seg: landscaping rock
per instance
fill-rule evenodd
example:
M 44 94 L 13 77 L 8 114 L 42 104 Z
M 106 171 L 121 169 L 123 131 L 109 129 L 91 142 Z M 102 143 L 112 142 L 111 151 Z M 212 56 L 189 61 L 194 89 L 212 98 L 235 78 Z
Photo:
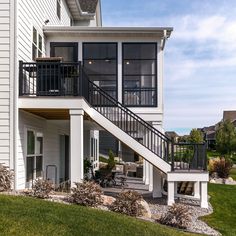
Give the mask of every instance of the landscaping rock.
M 105 195 L 100 196 L 102 197 L 102 204 L 105 206 L 109 206 L 113 203 L 114 203 L 116 199 L 113 197 Z
M 208 182 L 212 183 L 216 183 L 215 179 L 212 179 Z
M 150 208 L 148 204 L 145 200 L 141 200 L 140 203 L 142 206 L 143 207 L 142 212 L 142 216 L 145 218 L 151 218 L 152 216 Z

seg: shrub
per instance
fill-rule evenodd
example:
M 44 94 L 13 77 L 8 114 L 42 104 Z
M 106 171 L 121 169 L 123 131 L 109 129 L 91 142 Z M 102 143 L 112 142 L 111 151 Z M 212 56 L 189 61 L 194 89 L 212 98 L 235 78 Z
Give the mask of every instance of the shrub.
M 210 174 L 211 174 L 215 172 L 216 172 L 215 169 L 215 163 L 219 161 L 221 159 L 219 158 L 213 158 L 209 160 L 208 165 L 208 170 Z
M 33 184 L 32 189 L 32 194 L 34 197 L 41 198 L 46 199 L 44 198 L 49 198 L 49 194 L 51 193 L 53 189 L 53 185 L 50 181 L 41 179 L 36 179 Z
M 214 172 L 216 172 L 220 178 L 228 178 L 229 176 L 230 169 L 232 168 L 232 164 L 233 165 L 231 160 L 230 159 L 220 158 L 219 160 L 214 162 Z
M 108 163 L 107 168 L 107 169 L 112 170 L 115 166 L 116 162 L 115 164 L 114 153 L 111 151 L 113 150 L 109 150 L 109 157 L 107 163 Z
M 116 200 L 111 204 L 110 209 L 115 212 L 117 212 L 131 216 L 138 216 L 142 215 L 142 210 L 143 208 L 140 202 L 143 198 L 142 197 L 138 192 L 129 190 L 130 191 L 124 191 L 118 194 Z
M 99 185 L 92 181 L 85 181 L 82 183 L 75 183 L 76 187 L 75 187 L 71 189 L 72 193 L 70 197 L 70 201 L 77 204 L 87 206 L 96 206 L 102 203 L 102 193 L 103 193 Z
M 6 191 L 10 191 L 11 189 L 12 184 L 13 180 L 13 175 L 14 177 L 13 171 L 9 169 L 10 168 L 5 166 L 1 164 L 0 165 L 0 192 Z
M 187 206 L 180 204 L 174 204 L 174 205 L 170 207 L 168 211 L 158 220 L 161 224 L 170 225 L 168 226 L 176 227 L 182 229 L 186 229 L 190 223 L 191 222 L 190 215 L 189 211 Z

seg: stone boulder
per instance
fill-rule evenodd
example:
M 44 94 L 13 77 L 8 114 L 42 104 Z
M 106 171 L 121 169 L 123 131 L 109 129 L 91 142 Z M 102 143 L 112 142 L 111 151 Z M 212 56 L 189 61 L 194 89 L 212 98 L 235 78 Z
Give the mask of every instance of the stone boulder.
M 105 195 L 102 195 L 102 204 L 105 206 L 109 206 L 113 203 L 114 203 L 116 199 L 113 197 Z
M 142 212 L 142 217 L 147 218 L 151 218 L 152 216 L 148 203 L 144 200 L 141 200 L 140 203 L 142 206 L 143 207 Z

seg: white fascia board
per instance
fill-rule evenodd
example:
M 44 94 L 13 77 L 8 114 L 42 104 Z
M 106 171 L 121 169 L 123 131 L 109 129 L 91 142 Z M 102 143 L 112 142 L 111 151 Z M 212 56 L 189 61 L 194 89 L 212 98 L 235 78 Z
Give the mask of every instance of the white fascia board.
M 41 98 L 34 97 L 36 98 L 19 98 L 18 100 L 19 104 L 19 108 L 24 109 L 83 109 L 85 106 L 86 102 L 82 97 L 74 98 L 62 98 L 58 97 L 54 98 L 45 98 L 39 97 Z
M 145 34 L 149 34 L 158 36 L 162 38 L 165 36 L 166 37 L 170 37 L 171 33 L 174 29 L 171 27 L 91 27 L 71 26 L 44 26 L 44 31 L 45 35 L 58 34 L 62 33 L 79 34 L 96 34 L 100 33 L 107 34 L 125 34 L 123 35 L 132 34 L 138 34 L 142 35 Z
M 207 172 L 196 172 L 192 171 L 190 172 L 186 172 L 182 171 L 184 172 L 171 172 L 167 173 L 167 181 L 174 182 L 188 181 L 193 182 L 199 181 L 202 182 L 208 182 L 209 180 L 209 173 Z

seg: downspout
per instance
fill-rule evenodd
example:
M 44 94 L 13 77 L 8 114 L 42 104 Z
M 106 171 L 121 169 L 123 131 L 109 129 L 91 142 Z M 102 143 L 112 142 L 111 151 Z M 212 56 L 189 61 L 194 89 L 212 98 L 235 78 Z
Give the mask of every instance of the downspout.
M 161 50 L 164 50 L 165 45 L 166 41 L 168 38 L 167 34 L 167 30 L 164 30 L 163 32 L 163 36 L 161 44 Z

